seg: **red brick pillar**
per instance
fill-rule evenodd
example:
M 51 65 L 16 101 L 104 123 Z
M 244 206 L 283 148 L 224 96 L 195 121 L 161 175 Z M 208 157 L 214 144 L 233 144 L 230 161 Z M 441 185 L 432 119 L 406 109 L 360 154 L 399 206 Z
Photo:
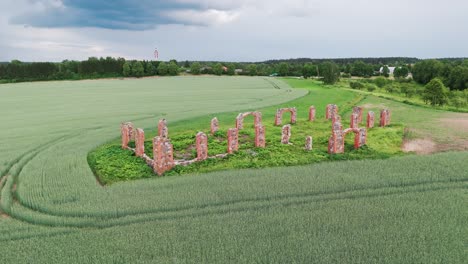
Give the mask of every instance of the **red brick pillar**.
M 255 126 L 255 147 L 264 148 L 265 146 L 265 127 L 261 124 L 259 124 Z
M 159 137 L 166 138 L 168 138 L 168 130 L 167 123 L 166 119 L 161 119 L 158 124 L 158 133 Z
M 211 134 L 213 135 L 218 131 L 219 127 L 219 123 L 217 117 L 214 117 L 211 121 Z
M 311 151 L 313 146 L 313 140 L 312 136 L 308 136 L 306 137 L 305 150 L 307 151 Z
M 357 114 L 353 112 L 351 115 L 350 126 L 352 128 L 358 128 L 359 124 L 359 119 L 358 114 Z
M 164 174 L 167 171 L 173 168 L 175 164 L 174 165 L 173 152 L 173 146 L 167 138 L 159 137 L 155 137 L 153 140 L 153 153 L 154 157 L 153 166 L 153 170 L 160 176 Z
M 282 127 L 282 134 L 281 143 L 284 144 L 290 144 L 291 130 L 291 126 L 292 125 L 288 124 Z
M 316 116 L 316 108 L 314 106 L 310 106 L 309 111 L 309 121 L 314 121 Z
M 136 128 L 135 139 L 135 152 L 136 156 L 141 157 L 145 154 L 144 147 L 145 137 L 144 130 L 139 128 L 137 130 Z
M 297 110 L 294 106 L 294 108 L 290 108 L 289 110 L 291 114 L 291 119 L 290 123 L 293 124 L 295 124 L 297 120 Z
M 338 114 L 333 114 L 332 117 L 332 124 L 339 123 L 341 124 L 341 116 Z
M 197 160 L 199 161 L 206 160 L 208 157 L 208 139 L 206 134 L 202 132 L 198 132 L 196 136 L 196 142 L 197 156 Z
M 374 112 L 370 111 L 369 111 L 367 115 L 367 126 L 366 126 L 369 130 L 369 128 L 373 128 L 374 126 L 375 115 Z
M 334 121 L 332 125 L 332 134 L 330 138 L 329 139 L 328 152 L 331 154 L 344 153 L 344 133 L 342 128 L 342 124 L 338 121 Z
M 230 128 L 227 133 L 227 150 L 228 154 L 231 154 L 238 150 L 239 146 L 238 141 L 238 129 L 236 128 Z
M 121 124 L 121 145 L 123 149 L 128 149 L 128 145 L 131 139 L 132 135 L 133 127 L 132 123 L 128 122 Z
M 236 128 L 239 130 L 243 129 L 243 123 L 244 117 L 243 113 L 239 113 L 237 117 L 236 118 Z
M 380 126 L 383 127 L 388 126 L 390 123 L 390 111 L 387 109 L 383 109 L 382 111 L 381 109 L 380 120 Z
M 360 107 L 356 107 L 358 106 L 354 107 L 353 108 L 353 114 L 356 114 L 357 116 L 357 128 L 359 125 L 362 121 L 363 109 Z
M 283 110 L 281 109 L 277 109 L 275 117 L 275 125 L 277 126 L 281 125 L 282 121 Z
M 357 149 L 365 145 L 367 140 L 367 131 L 365 128 L 361 128 L 357 133 L 355 132 L 354 148 Z
M 256 111 L 252 113 L 254 117 L 254 126 L 256 127 L 257 125 L 261 125 L 262 123 L 262 113 L 257 111 Z

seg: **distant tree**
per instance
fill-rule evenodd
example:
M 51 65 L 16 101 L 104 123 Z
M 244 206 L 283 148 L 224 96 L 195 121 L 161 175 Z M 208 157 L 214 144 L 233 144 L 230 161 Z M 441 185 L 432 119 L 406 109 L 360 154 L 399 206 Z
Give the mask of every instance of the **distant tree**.
M 389 66 L 384 65 L 386 66 L 383 66 L 382 73 L 383 76 L 385 77 L 389 77 L 390 71 L 388 67 Z
M 440 76 L 443 67 L 443 63 L 439 61 L 435 60 L 425 60 L 415 64 L 412 69 L 413 79 L 417 82 L 422 84 L 426 84 L 428 83 L 433 79 L 439 76 Z
M 157 71 L 157 69 L 154 64 L 150 61 L 151 62 L 147 62 L 145 66 L 145 75 L 150 76 L 156 75 Z
M 234 64 L 233 63 L 229 63 L 227 66 L 227 75 L 231 75 L 231 76 L 235 74 L 235 68 L 236 68 Z
M 184 63 L 184 68 L 186 68 L 186 69 L 190 68 L 190 64 L 188 60 L 187 59 Z
M 289 67 L 288 63 L 284 62 L 283 62 L 278 65 L 278 74 L 281 76 L 288 76 L 289 72 Z
M 131 66 L 131 62 L 130 61 L 126 61 L 123 65 L 123 75 L 127 77 L 130 76 L 131 76 L 132 72 Z
M 353 63 L 351 69 L 351 75 L 355 76 L 368 77 L 373 75 L 373 73 L 374 69 L 373 69 L 372 65 L 362 62 L 364 61 L 358 60 Z
M 158 75 L 163 76 L 168 74 L 168 67 L 166 63 L 164 62 L 160 62 L 160 63 L 157 69 Z
M 213 68 L 213 73 L 216 75 L 222 75 L 223 71 L 223 65 L 220 63 L 216 63 Z
M 394 71 L 394 77 L 397 78 L 406 78 L 408 76 L 409 72 L 409 70 L 407 66 L 403 66 L 399 67 L 396 67 Z
M 144 68 L 142 62 L 138 61 L 136 61 L 132 63 L 132 67 L 131 72 L 132 72 L 132 76 L 138 77 L 142 77 L 144 74 Z
M 257 65 L 255 64 L 252 64 L 248 65 L 248 66 L 247 70 L 250 76 L 256 76 L 257 74 Z
M 443 83 L 439 78 L 434 78 L 426 85 L 424 90 L 423 93 L 422 99 L 427 103 L 428 102 L 432 105 L 443 105 L 447 103 L 448 99 L 448 90 Z
M 453 90 L 463 90 L 467 88 L 468 88 L 468 67 L 459 66 L 455 66 L 457 67 L 452 68 L 450 73 L 446 81 L 448 86 Z
M 306 63 L 303 67 L 302 71 L 302 75 L 304 78 L 308 78 L 315 75 L 315 67 L 310 63 Z
M 331 62 L 326 62 L 322 64 L 322 77 L 323 75 L 322 81 L 326 84 L 332 84 L 336 83 L 339 79 L 340 73 L 338 66 L 335 63 Z
M 191 74 L 197 75 L 200 74 L 201 66 L 201 64 L 199 62 L 195 62 L 191 64 L 190 69 Z
M 172 60 L 167 67 L 167 71 L 169 75 L 174 76 L 178 75 L 179 73 L 179 67 L 175 60 Z
M 379 88 L 383 88 L 387 83 L 387 80 L 385 78 L 381 77 L 377 77 L 374 81 L 374 82 Z

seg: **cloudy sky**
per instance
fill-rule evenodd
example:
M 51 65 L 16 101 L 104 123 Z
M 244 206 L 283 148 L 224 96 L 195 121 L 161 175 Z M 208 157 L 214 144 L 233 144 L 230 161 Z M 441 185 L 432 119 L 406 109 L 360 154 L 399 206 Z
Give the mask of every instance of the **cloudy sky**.
M 443 57 L 468 57 L 468 0 L 462 0 L 295 0 L 102 0 L 0 0 L 0 62 L 15 59 L 26 61 L 60 61 L 66 59 L 85 59 L 91 56 L 118 56 L 130 59 L 152 59 L 155 47 L 159 50 L 161 60 L 205 60 L 260 61 L 270 59 L 308 57 L 315 58 L 404 56 L 424 58 Z

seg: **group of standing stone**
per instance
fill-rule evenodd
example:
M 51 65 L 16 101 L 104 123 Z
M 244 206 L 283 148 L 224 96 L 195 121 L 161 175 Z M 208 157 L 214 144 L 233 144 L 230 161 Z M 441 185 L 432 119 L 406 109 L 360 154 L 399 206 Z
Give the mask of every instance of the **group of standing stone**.
M 196 162 L 205 160 L 209 158 L 220 158 L 238 151 L 239 147 L 239 131 L 243 129 L 244 118 L 250 115 L 254 116 L 255 138 L 255 147 L 265 148 L 265 127 L 262 123 L 262 113 L 257 111 L 252 112 L 240 113 L 236 118 L 236 127 L 228 129 L 227 134 L 227 153 L 209 157 L 208 152 L 208 138 L 206 134 L 202 132 L 198 132 L 196 136 L 196 145 L 197 155 L 195 159 L 191 160 L 174 160 L 173 149 L 173 145 L 170 143 L 167 122 L 165 119 L 161 119 L 158 124 L 158 135 L 153 140 L 153 160 L 146 155 L 144 146 L 145 136 L 143 129 L 140 128 L 134 129 L 132 122 L 121 123 L 122 148 L 133 151 L 135 155 L 144 159 L 148 165 L 152 167 L 155 172 L 160 175 L 178 165 L 186 166 Z M 332 134 L 329 140 L 328 150 L 330 154 L 344 153 L 344 140 L 347 133 L 352 132 L 355 134 L 354 148 L 359 148 L 366 144 L 367 136 L 367 132 L 366 128 L 358 128 L 362 121 L 363 109 L 360 107 L 354 107 L 351 115 L 351 121 L 350 128 L 343 130 L 341 122 L 341 118 L 338 112 L 338 106 L 332 104 L 328 104 L 326 110 L 326 119 L 332 120 Z M 291 124 L 295 124 L 297 119 L 297 108 L 282 108 L 277 110 L 275 117 L 275 125 L 279 127 L 282 123 L 283 113 L 291 113 L 290 123 L 282 126 L 281 144 L 290 144 L 291 132 Z M 384 127 L 390 124 L 390 111 L 387 109 L 383 109 L 380 114 L 380 126 Z M 367 115 L 367 129 L 374 128 L 374 113 L 370 110 Z M 216 117 L 211 120 L 211 134 L 215 135 L 219 128 L 219 122 Z M 305 140 L 305 150 L 312 150 L 313 140 L 312 136 L 307 136 Z M 316 108 L 312 105 L 309 109 L 309 121 L 314 121 L 316 118 Z M 135 140 L 135 148 L 130 148 L 129 144 L 131 140 Z

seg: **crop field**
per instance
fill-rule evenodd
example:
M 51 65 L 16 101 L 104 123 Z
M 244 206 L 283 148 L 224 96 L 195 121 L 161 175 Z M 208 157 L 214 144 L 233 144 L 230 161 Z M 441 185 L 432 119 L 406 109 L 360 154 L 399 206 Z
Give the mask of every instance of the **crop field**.
M 403 136 L 402 129 L 407 126 L 418 131 L 426 131 L 439 126 L 431 120 L 450 113 L 411 106 L 310 81 L 269 79 L 253 77 L 174 77 L 160 78 L 67 82 L 49 82 L 0 85 L 0 170 L 1 174 L 0 207 L 0 263 L 297 263 L 464 263 L 467 258 L 467 168 L 468 152 L 450 152 L 424 156 L 404 155 L 393 145 L 387 149 L 394 157 L 383 159 L 346 160 L 296 166 L 255 169 L 234 166 L 228 170 L 121 181 L 105 186 L 99 184 L 88 163 L 88 154 L 104 145 L 118 142 L 120 122 L 129 121 L 153 134 L 159 118 L 168 118 L 170 132 L 209 127 L 210 117 L 217 116 L 223 126 L 234 125 L 235 112 L 261 109 L 266 120 L 270 120 L 278 106 L 298 106 L 299 118 L 305 119 L 307 105 L 317 105 L 317 118 L 323 118 L 325 104 L 335 103 L 343 107 L 343 119 L 348 120 L 350 106 L 357 104 L 376 111 L 385 105 L 395 110 L 391 121 L 397 123 L 388 129 L 395 135 Z M 386 145 L 376 139 L 373 148 L 379 149 Z M 464 134 L 459 131 L 453 137 L 458 140 Z M 442 139 L 446 133 L 442 130 L 436 135 Z M 425 122 L 419 122 L 421 116 L 426 117 Z

